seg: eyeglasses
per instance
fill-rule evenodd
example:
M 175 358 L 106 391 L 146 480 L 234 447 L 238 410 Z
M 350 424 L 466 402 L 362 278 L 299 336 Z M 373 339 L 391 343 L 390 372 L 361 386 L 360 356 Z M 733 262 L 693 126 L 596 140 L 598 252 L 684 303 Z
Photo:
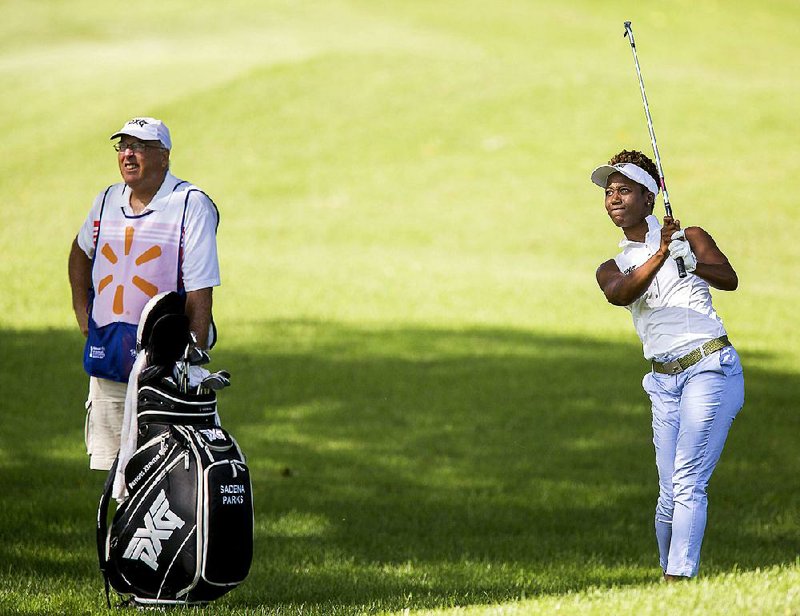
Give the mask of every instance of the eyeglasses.
M 149 144 L 142 142 L 121 142 L 113 146 L 117 152 L 121 152 L 130 149 L 135 153 L 139 153 L 144 152 L 148 148 L 160 149 L 164 149 L 162 146 Z

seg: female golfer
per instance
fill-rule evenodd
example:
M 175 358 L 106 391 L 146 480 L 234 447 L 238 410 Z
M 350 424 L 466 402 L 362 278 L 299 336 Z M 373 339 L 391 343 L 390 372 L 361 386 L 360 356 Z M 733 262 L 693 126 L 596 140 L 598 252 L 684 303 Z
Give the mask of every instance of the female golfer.
M 632 314 L 634 326 L 643 346 L 644 357 L 653 364 L 642 385 L 651 399 L 653 436 L 659 481 L 659 494 L 655 514 L 655 531 L 665 580 L 672 581 L 696 576 L 706 522 L 708 482 L 719 459 L 732 421 L 744 403 L 744 380 L 740 360 L 713 305 L 710 289 L 735 290 L 739 280 L 729 261 L 706 231 L 696 226 L 681 230 L 679 221 L 665 216 L 662 226 L 652 212 L 659 189 L 657 166 L 645 155 L 636 151 L 623 151 L 592 172 L 591 180 L 605 190 L 605 208 L 612 222 L 623 231 L 620 254 L 600 265 L 595 274 L 599 285 L 610 304 L 626 307 Z M 688 275 L 680 279 L 674 259 L 682 256 Z

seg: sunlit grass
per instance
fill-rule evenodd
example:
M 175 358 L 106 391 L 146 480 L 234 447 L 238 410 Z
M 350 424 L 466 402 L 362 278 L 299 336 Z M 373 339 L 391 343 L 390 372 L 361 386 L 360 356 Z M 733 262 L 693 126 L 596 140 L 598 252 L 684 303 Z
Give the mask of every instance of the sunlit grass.
M 174 132 L 173 170 L 211 193 L 223 213 L 219 237 L 223 285 L 215 294 L 215 315 L 222 336 L 212 365 L 232 371 L 233 387 L 220 395 L 221 417 L 249 457 L 256 495 L 256 557 L 247 582 L 200 614 L 773 614 L 798 612 L 800 500 L 796 487 L 800 342 L 795 320 L 798 207 L 791 186 L 796 173 L 793 138 L 798 9 L 792 2 L 705 4 L 677 0 L 668 7 L 575 1 L 545 7 L 539 3 L 316 1 L 183 6 L 146 0 L 134 9 L 148 20 L 148 29 L 123 27 L 131 17 L 127 4 L 5 2 L 0 30 L 1 120 L 7 154 L 0 161 L 1 208 L 0 374 L 4 385 L 0 437 L 0 614 L 105 613 L 102 585 L 95 561 L 94 516 L 103 476 L 88 471 L 83 449 L 85 380 L 66 278 L 66 252 L 96 192 L 119 178 L 108 136 L 133 114 L 161 116 Z M 587 172 L 622 147 L 650 148 L 628 44 L 620 35 L 624 19 L 633 20 L 673 204 L 683 222 L 708 227 L 740 272 L 740 290 L 714 299 L 744 360 L 748 394 L 710 488 L 711 508 L 700 579 L 682 587 L 660 585 L 652 523 L 656 487 L 647 402 L 638 382 L 646 368 L 627 311 L 606 305 L 594 281 L 595 267 L 614 254 L 619 233 L 608 222 Z

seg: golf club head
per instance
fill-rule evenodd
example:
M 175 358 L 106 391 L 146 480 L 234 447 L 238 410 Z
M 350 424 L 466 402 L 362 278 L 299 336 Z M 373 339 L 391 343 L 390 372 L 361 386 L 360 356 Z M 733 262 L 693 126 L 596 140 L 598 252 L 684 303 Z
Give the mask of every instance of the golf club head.
M 155 296 L 148 301 L 142 312 L 137 330 L 137 344 L 139 349 L 146 348 L 151 342 L 153 335 L 153 329 L 156 322 L 165 315 L 185 314 L 185 299 L 176 292 L 166 292 Z
M 625 31 L 623 36 L 629 38 L 630 43 L 632 47 L 635 47 L 635 44 L 631 25 L 631 21 L 625 21 L 624 24 Z
M 196 347 L 192 347 L 189 354 L 189 361 L 191 365 L 204 365 L 210 363 L 210 357 L 208 353 L 204 350 L 200 349 Z
M 149 363 L 159 365 L 170 365 L 179 359 L 187 346 L 189 322 L 188 317 L 184 314 L 166 314 L 158 319 L 152 326 L 150 338 L 146 345 Z
M 221 370 L 208 376 L 201 382 L 200 386 L 206 388 L 216 391 L 220 390 L 230 385 L 230 375 L 227 371 Z

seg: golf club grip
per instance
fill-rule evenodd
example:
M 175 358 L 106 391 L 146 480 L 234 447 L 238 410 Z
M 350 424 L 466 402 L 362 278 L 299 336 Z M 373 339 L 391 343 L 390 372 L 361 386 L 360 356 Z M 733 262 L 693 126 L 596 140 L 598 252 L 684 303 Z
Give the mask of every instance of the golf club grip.
M 685 267 L 684 260 L 681 256 L 675 259 L 679 277 L 684 279 L 687 275 Z
M 687 275 L 683 258 L 679 257 L 675 259 L 679 278 L 685 278 Z M 665 209 L 665 214 L 671 218 L 673 218 L 672 207 L 667 196 L 664 203 Z M 661 178 L 661 182 L 662 190 L 666 193 L 666 188 L 662 173 Z

